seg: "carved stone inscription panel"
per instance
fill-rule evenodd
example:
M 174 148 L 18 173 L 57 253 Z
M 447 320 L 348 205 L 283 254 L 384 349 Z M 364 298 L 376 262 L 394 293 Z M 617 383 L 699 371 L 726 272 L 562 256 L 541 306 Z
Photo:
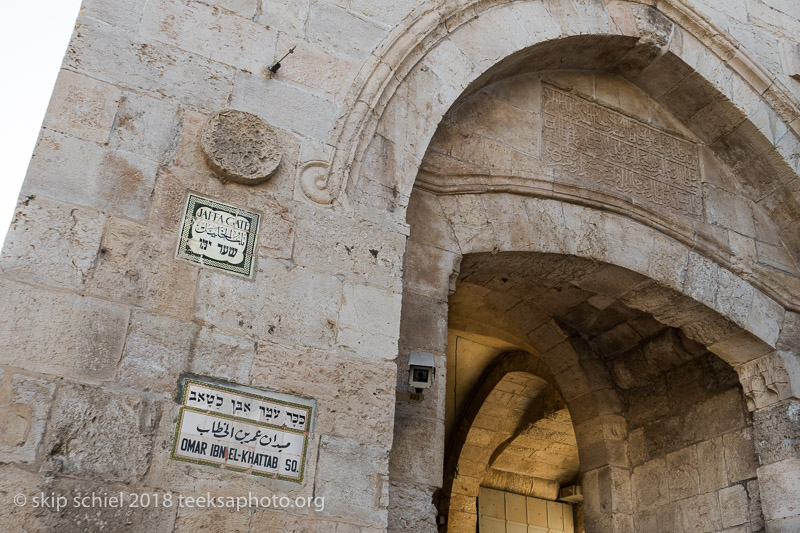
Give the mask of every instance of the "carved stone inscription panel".
M 572 181 L 591 182 L 636 201 L 666 208 L 684 215 L 697 216 L 703 214 L 697 146 L 693 143 L 654 128 L 639 121 L 575 95 L 544 85 L 542 96 L 542 155 L 544 162 L 555 169 L 556 177 Z

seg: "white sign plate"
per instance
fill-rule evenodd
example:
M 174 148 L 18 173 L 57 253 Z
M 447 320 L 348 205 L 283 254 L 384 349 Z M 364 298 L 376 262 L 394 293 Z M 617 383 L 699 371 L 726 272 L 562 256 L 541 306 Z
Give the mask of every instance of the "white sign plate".
M 281 394 L 267 394 L 249 390 L 240 390 L 192 380 L 185 380 L 181 406 L 172 453 L 173 459 L 237 470 L 246 473 L 302 483 L 313 407 L 313 401 Z
M 255 251 L 258 235 L 260 215 L 225 203 L 189 193 L 187 198 L 176 256 L 189 261 L 247 278 L 252 278 L 254 274 Z

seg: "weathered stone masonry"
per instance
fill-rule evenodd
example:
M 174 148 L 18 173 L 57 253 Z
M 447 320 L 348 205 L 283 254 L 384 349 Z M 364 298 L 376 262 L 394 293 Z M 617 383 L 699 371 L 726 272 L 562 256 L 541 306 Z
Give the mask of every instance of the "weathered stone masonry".
M 473 531 L 478 520 L 475 499 L 481 486 L 552 499 L 557 484 L 575 481 L 584 489 L 579 526 L 589 532 L 792 532 L 800 529 L 800 220 L 800 86 L 792 54 L 800 31 L 800 10 L 790 1 L 611 0 L 429 1 L 84 0 L 0 260 L 0 479 L 0 523 L 28 530 L 271 531 Z M 302 484 L 179 461 L 170 458 L 184 377 L 316 400 Z M 251 279 L 175 257 L 188 193 L 260 215 Z M 325 498 L 325 508 L 231 510 L 166 507 L 51 510 L 10 504 L 14 496 L 79 491 L 238 496 L 251 492 Z M 228 109 L 249 113 L 264 121 L 231 152 L 210 163 L 202 132 L 209 118 Z M 412 350 L 435 354 L 437 377 L 420 402 L 408 401 L 408 355 Z M 471 375 L 455 365 L 456 337 L 488 342 L 490 349 L 474 348 Z M 275 75 L 266 69 L 296 44 L 296 51 Z

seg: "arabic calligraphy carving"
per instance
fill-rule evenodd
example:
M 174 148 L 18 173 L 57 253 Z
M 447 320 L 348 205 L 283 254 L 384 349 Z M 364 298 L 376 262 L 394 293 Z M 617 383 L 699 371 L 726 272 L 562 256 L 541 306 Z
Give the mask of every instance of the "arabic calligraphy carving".
M 542 159 L 555 169 L 556 177 L 568 180 L 590 181 L 640 202 L 652 204 L 689 216 L 702 215 L 702 202 L 697 148 L 695 144 L 575 95 L 543 84 L 542 103 Z

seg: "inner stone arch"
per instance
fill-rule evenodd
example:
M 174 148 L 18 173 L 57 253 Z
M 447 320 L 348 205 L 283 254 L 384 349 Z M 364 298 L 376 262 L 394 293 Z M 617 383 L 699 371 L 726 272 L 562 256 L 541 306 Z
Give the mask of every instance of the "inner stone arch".
M 449 307 L 451 341 L 448 346 L 448 377 L 469 379 L 469 372 L 460 371 L 454 361 L 463 361 L 464 355 L 485 361 L 481 378 L 471 386 L 457 426 L 450 431 L 439 512 L 447 515 L 448 531 L 474 531 L 479 521 L 475 499 L 481 486 L 555 501 L 558 488 L 551 469 L 533 459 L 557 465 L 561 454 L 548 449 L 535 423 L 547 413 L 559 420 L 548 422 L 551 443 L 562 446 L 552 427 L 565 422 L 574 428 L 581 475 L 563 477 L 558 485 L 577 483 L 583 487 L 586 503 L 575 508 L 575 531 L 681 531 L 699 527 L 714 531 L 724 530 L 719 500 L 730 496 L 749 510 L 735 518 L 744 531 L 758 531 L 761 519 L 752 424 L 735 371 L 695 339 L 697 332 L 686 323 L 684 329 L 667 326 L 636 307 L 636 287 L 650 282 L 633 272 L 560 254 L 488 253 L 464 255 Z M 452 336 L 498 347 L 526 337 L 530 352 L 519 351 L 492 356 L 471 350 L 455 353 Z M 514 442 L 519 438 L 525 443 L 539 442 L 540 449 Z M 527 414 L 510 414 L 523 403 Z M 458 402 L 450 402 L 447 410 L 458 409 Z M 507 453 L 506 464 L 496 462 Z M 671 312 L 680 316 L 679 305 Z
M 451 429 L 446 459 L 444 485 L 438 508 L 446 509 L 450 530 L 473 530 L 477 524 L 473 513 L 480 488 L 490 488 L 542 499 L 556 500 L 560 485 L 575 481 L 579 470 L 577 445 L 569 412 L 563 400 L 552 384 L 552 376 L 539 358 L 525 351 L 505 352 L 494 359 L 483 372 L 459 418 L 457 426 Z

